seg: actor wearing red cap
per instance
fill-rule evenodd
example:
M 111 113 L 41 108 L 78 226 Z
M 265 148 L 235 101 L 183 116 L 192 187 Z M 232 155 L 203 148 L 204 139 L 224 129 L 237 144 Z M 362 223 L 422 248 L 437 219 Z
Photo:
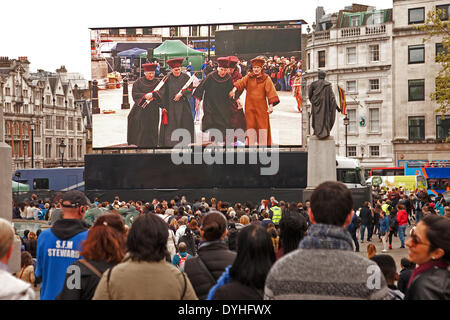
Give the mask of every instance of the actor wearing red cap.
M 144 77 L 139 78 L 133 85 L 132 90 L 132 96 L 135 103 L 128 116 L 128 126 L 127 137 L 128 145 L 135 145 L 141 147 L 156 147 L 158 144 L 159 109 L 159 104 L 152 99 L 152 95 L 151 93 L 158 84 L 159 80 L 155 78 L 156 63 L 148 63 L 142 65 L 144 69 Z M 153 100 L 143 108 L 142 109 L 143 104 L 148 100 Z
M 233 83 L 231 77 L 228 73 L 228 58 L 217 58 L 218 66 L 217 71 L 210 72 L 207 76 L 198 86 L 194 93 L 194 97 L 199 100 L 203 100 L 203 106 L 204 114 L 202 120 L 202 131 L 205 132 L 212 129 L 216 129 L 220 131 L 223 139 L 215 142 L 226 142 L 226 129 L 234 129 L 231 122 L 235 105 L 235 101 L 228 96 L 229 91 L 233 89 Z M 234 142 L 232 139 L 228 141 Z
M 245 105 L 245 114 L 247 129 L 248 144 L 251 146 L 256 144 L 261 145 L 271 145 L 271 138 L 269 114 L 273 112 L 273 107 L 280 102 L 274 86 L 270 78 L 262 70 L 265 62 L 264 58 L 257 57 L 251 60 L 252 67 L 252 71 L 243 78 L 235 82 L 233 90 L 230 92 L 230 96 L 234 96 L 237 90 L 242 91 L 245 89 L 247 90 Z M 267 99 L 269 103 L 269 109 L 267 103 Z
M 172 68 L 164 85 L 158 92 L 154 92 L 153 97 L 159 101 L 165 109 L 163 112 L 166 113 L 167 123 L 161 126 L 160 135 L 160 146 L 167 147 L 172 147 L 179 143 L 176 141 L 172 141 L 171 137 L 173 130 L 184 128 L 190 133 L 190 141 L 182 140 L 183 143 L 194 143 L 194 121 L 189 101 L 189 99 L 192 94 L 193 86 L 192 84 L 180 93 L 179 92 L 189 80 L 190 76 L 181 72 L 181 64 L 184 58 L 170 59 L 166 63 Z

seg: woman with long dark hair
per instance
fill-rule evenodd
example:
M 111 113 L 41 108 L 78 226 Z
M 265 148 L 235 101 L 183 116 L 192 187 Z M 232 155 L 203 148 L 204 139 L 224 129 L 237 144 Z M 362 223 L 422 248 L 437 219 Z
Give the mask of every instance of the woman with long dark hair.
M 279 249 L 276 255 L 277 259 L 288 253 L 297 249 L 307 230 L 307 223 L 305 219 L 300 214 L 284 217 L 280 220 L 279 231 Z
M 268 232 L 262 227 L 258 225 L 249 225 L 240 231 L 238 236 L 237 255 L 233 264 L 227 267 L 215 286 L 210 291 L 208 295 L 208 300 L 262 300 L 265 281 L 271 267 L 276 260 L 271 238 Z
M 405 297 L 405 300 L 450 300 L 450 272 L 449 268 L 450 262 L 450 219 L 434 215 L 428 215 L 421 220 L 416 227 L 412 230 L 410 239 L 405 243 L 409 250 L 408 260 L 418 265 L 414 270 L 411 275 Z

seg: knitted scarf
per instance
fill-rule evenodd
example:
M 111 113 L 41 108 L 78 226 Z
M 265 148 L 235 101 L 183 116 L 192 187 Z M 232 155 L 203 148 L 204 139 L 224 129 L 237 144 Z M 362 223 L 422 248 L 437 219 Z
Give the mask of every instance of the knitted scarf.
M 338 226 L 322 224 L 314 224 L 310 226 L 304 239 L 300 242 L 299 247 L 301 249 L 323 249 L 342 250 L 346 250 L 353 251 L 353 241 L 350 234 L 347 230 L 342 227 Z

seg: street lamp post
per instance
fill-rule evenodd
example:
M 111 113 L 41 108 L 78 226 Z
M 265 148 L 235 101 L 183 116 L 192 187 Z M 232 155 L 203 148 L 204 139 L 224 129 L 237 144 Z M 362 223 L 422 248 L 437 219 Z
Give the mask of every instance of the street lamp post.
M 348 135 L 348 131 L 349 119 L 347 115 L 346 114 L 344 119 L 345 133 L 345 156 L 348 157 L 348 150 L 347 143 Z
M 32 119 L 30 123 L 31 135 L 31 167 L 34 168 L 34 134 L 35 124 L 33 120 Z
M 26 151 L 27 147 L 25 143 L 23 143 L 23 150 L 24 166 L 24 170 L 26 167 Z
M 64 152 L 66 147 L 65 142 L 64 144 L 64 139 L 62 139 L 60 144 L 59 145 L 59 149 L 61 156 L 61 167 L 63 167 Z

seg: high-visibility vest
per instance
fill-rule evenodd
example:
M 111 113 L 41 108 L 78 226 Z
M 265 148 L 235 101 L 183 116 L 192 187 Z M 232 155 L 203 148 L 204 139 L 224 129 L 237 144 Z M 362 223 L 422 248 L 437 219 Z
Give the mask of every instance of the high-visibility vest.
M 273 206 L 270 210 L 272 210 L 273 213 L 272 220 L 274 224 L 278 224 L 282 217 L 282 212 L 281 208 L 277 206 Z

